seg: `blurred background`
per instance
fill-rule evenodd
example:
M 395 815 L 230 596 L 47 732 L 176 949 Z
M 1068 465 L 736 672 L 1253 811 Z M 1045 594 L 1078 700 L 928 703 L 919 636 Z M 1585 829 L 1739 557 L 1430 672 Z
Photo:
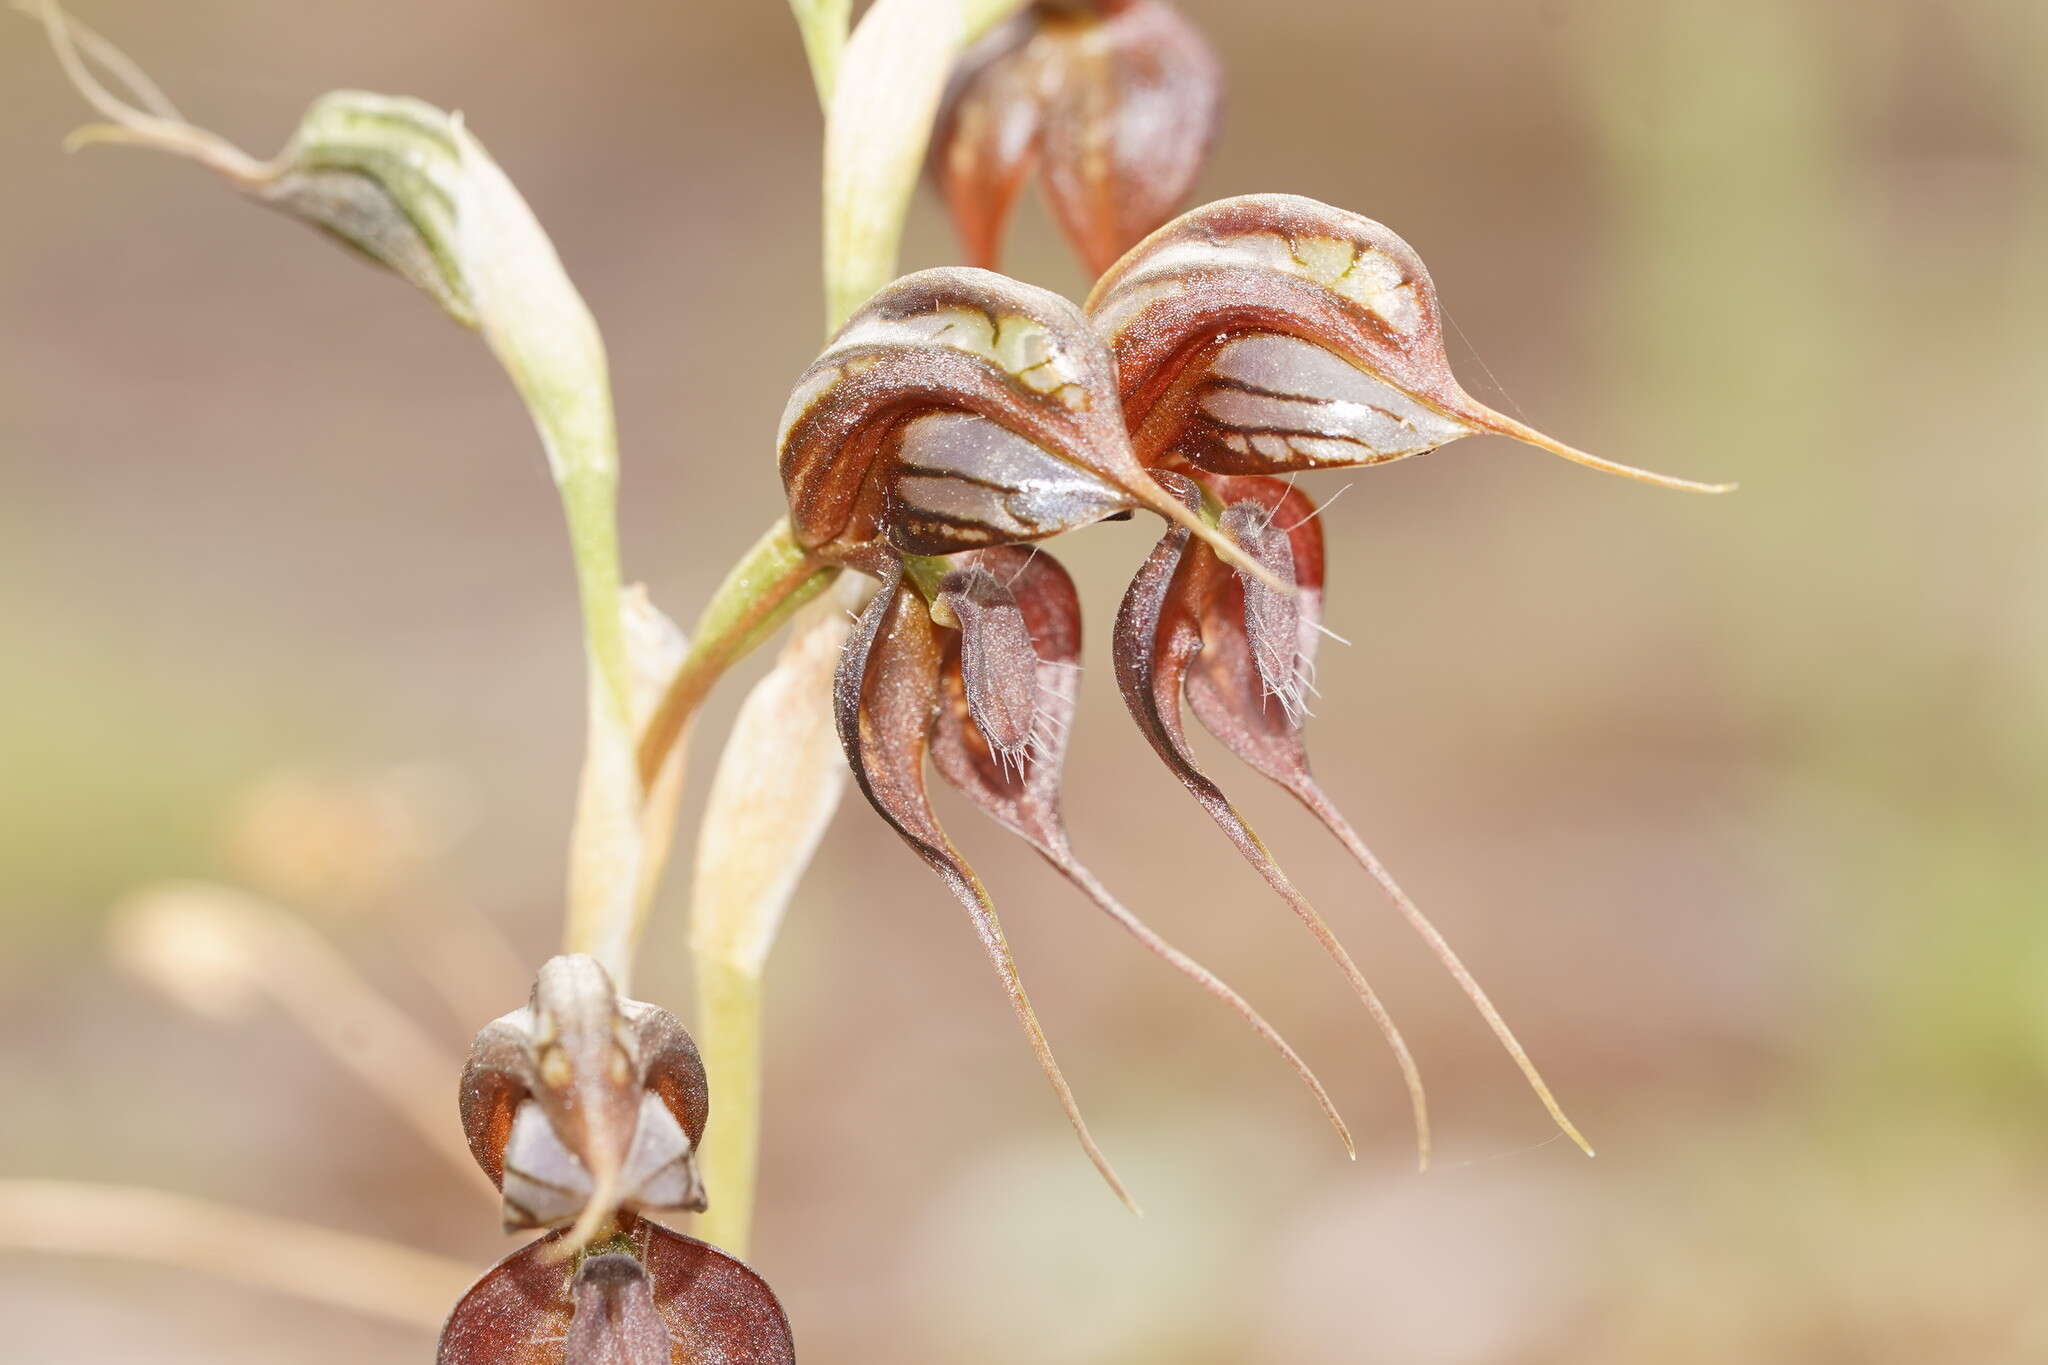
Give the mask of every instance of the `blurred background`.
M 1153 526 L 1105 526 L 1061 543 L 1096 632 L 1067 790 L 1079 850 L 1133 906 L 1260 1003 L 1320 1069 L 1359 1132 L 1352 1165 L 1271 1054 L 964 806 L 944 809 L 1002 906 L 1028 980 L 1085 1108 L 1149 1215 L 1126 1216 L 1077 1153 L 959 914 L 859 801 L 847 803 L 798 899 L 772 966 L 766 1157 L 754 1260 L 784 1297 L 807 1360 L 1059 1364 L 2024 1361 L 2048 1358 L 2048 709 L 2048 257 L 2048 17 L 2037 3 L 1606 0 L 1385 5 L 1185 3 L 1224 54 L 1231 104 L 1201 196 L 1288 189 L 1385 220 L 1429 262 L 1452 320 L 1455 364 L 1482 399 L 1610 457 L 1744 487 L 1710 500 L 1605 479 L 1494 438 L 1310 484 L 1331 508 L 1330 646 L 1311 741 L 1335 796 L 1485 981 L 1601 1154 L 1590 1163 L 1560 1140 L 1456 990 L 1324 833 L 1243 769 L 1213 768 L 1350 943 L 1405 1026 L 1433 1090 L 1441 1166 L 1418 1178 L 1394 1068 L 1338 977 L 1143 748 L 1109 682 L 1105 628 Z M 556 503 L 523 412 L 485 351 L 403 286 L 160 155 L 58 147 L 86 114 L 26 21 L 0 47 L 0 800 L 0 1173 L 154 1185 L 406 1242 L 483 1266 L 506 1250 L 491 1206 L 268 1002 L 199 1016 L 121 970 L 108 948 L 109 907 L 165 878 L 231 880 L 293 908 L 456 1055 L 486 1013 L 514 1007 L 554 941 L 582 710 L 575 604 Z M 343 85 L 414 94 L 464 112 L 537 209 L 607 332 L 625 441 L 627 569 L 683 619 L 780 503 L 769 448 L 786 389 L 819 344 L 817 109 L 783 6 L 379 0 L 334 5 L 96 0 L 80 7 L 201 122 L 267 156 L 314 94 Z M 429 1336 L 162 1268 L 0 1254 L 0 1311 L 21 1360 L 254 1363 L 426 1359 Z M 683 879 L 671 876 L 635 993 L 687 1010 Z M 1078 296 L 1086 284 L 1033 201 L 1013 235 L 1012 272 Z M 930 195 L 914 213 L 905 268 L 956 258 Z M 716 736 L 758 664 L 722 690 L 699 735 Z

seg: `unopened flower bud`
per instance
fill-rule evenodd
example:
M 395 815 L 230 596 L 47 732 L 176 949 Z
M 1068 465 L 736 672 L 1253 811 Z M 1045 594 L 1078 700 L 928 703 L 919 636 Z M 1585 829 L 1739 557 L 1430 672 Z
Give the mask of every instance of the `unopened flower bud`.
M 994 268 L 1017 194 L 1035 164 L 1055 218 L 1092 274 L 1100 274 L 1149 231 L 1164 223 L 1189 193 L 1212 142 L 1220 116 L 1222 80 L 1219 62 L 1205 38 L 1177 9 L 1161 0 L 1040 0 L 968 51 L 949 91 L 933 147 L 932 168 L 973 264 Z

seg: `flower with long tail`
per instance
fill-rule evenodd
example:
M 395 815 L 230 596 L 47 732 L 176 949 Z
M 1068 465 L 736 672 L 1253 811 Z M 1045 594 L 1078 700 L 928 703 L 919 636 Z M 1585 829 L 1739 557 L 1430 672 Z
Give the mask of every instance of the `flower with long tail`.
M 1086 309 L 1112 351 L 1135 454 L 1146 467 L 1189 466 L 1214 473 L 1268 474 L 1377 464 L 1426 452 L 1482 431 L 1504 435 L 1589 467 L 1666 487 L 1703 492 L 1727 492 L 1733 485 L 1706 484 L 1621 465 L 1570 447 L 1476 401 L 1457 383 L 1445 355 L 1440 307 L 1431 278 L 1415 250 L 1383 225 L 1354 213 L 1295 195 L 1261 194 L 1224 199 L 1188 212 L 1146 238 L 1098 281 Z
M 1121 1196 L 1128 1197 L 1088 1133 L 1021 983 L 987 892 L 938 824 L 924 786 L 927 759 L 984 811 L 1028 842 L 1113 918 L 1236 1010 L 1283 1053 L 1343 1130 L 1309 1069 L 1239 996 L 1145 929 L 1075 858 L 1056 803 L 1080 639 L 1071 583 L 1034 543 L 1144 507 L 1170 524 L 1124 598 L 1113 640 L 1119 686 L 1149 743 L 1341 969 L 1393 1050 L 1411 1098 L 1421 1165 L 1429 1164 L 1429 1116 L 1419 1071 L 1398 1028 L 1347 951 L 1188 750 L 1180 719 L 1184 699 L 1230 750 L 1301 799 L 1378 881 L 1465 989 L 1563 1131 L 1590 1151 L 1483 990 L 1312 779 L 1300 736 L 1324 588 L 1322 542 L 1308 499 L 1266 474 L 1385 463 L 1489 430 L 1627 477 L 1704 492 L 1720 488 L 1618 465 L 1564 445 L 1471 399 L 1447 367 L 1434 288 L 1416 253 L 1380 224 L 1311 200 L 1267 194 L 1197 208 L 1154 233 L 1108 272 L 1089 303 L 1092 338 L 1059 297 L 978 269 L 931 270 L 897 281 L 856 314 L 799 381 L 784 416 L 779 454 L 796 540 L 816 557 L 876 575 L 883 585 L 848 641 L 834 691 L 841 740 L 864 795 L 966 907 L 1042 1066 L 1090 1157 Z

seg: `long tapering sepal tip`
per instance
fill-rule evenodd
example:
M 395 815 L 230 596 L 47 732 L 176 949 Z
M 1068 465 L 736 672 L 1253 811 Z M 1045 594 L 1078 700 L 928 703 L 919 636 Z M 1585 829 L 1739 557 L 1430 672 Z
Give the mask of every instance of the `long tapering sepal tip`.
M 1734 491 L 1740 486 L 1734 482 L 1713 483 L 1672 476 L 1609 460 L 1565 444 L 1519 421 L 1474 402 L 1471 417 L 1486 430 L 1506 436 L 1594 470 L 1667 489 L 1708 494 L 1721 494 Z

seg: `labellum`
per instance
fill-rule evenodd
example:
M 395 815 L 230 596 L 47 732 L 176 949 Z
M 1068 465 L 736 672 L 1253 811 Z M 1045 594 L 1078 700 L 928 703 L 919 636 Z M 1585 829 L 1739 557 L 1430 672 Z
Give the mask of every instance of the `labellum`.
M 566 1234 L 554 1233 L 503 1259 L 460 1300 L 444 1329 L 436 1358 L 438 1365 L 788 1365 L 796 1359 L 786 1316 L 767 1283 L 742 1263 L 701 1242 L 627 1214 L 622 1230 L 599 1250 L 571 1258 L 559 1251 Z
M 816 557 L 878 573 L 901 555 L 931 556 L 1032 541 L 1143 507 L 1187 527 L 1233 562 L 1248 565 L 1237 547 L 1160 488 L 1131 453 L 1109 352 L 1076 308 L 1055 294 L 982 270 L 946 267 L 907 275 L 868 300 L 799 380 L 785 411 L 777 446 L 796 541 Z
M 1419 1072 L 1403 1037 L 1373 989 L 1311 903 L 1288 879 L 1251 827 L 1194 761 L 1181 721 L 1181 700 L 1188 670 L 1204 646 L 1200 611 L 1228 570 L 1215 555 L 1191 554 L 1192 537 L 1173 527 L 1151 553 L 1126 592 L 1114 626 L 1113 654 L 1119 688 L 1142 733 L 1175 775 L 1266 883 L 1293 911 L 1344 974 L 1393 1051 L 1409 1094 L 1417 1140 L 1419 1166 L 1427 1169 L 1431 1143 L 1426 1101 Z M 1184 496 L 1191 509 L 1200 505 L 1200 493 L 1190 480 L 1168 473 L 1161 480 Z
M 1221 474 L 1265 474 L 1374 464 L 1417 455 L 1480 431 L 1502 434 L 1596 469 L 1668 487 L 1708 492 L 1728 490 L 1614 463 L 1569 447 L 1476 401 L 1458 385 L 1444 351 L 1438 301 L 1428 273 L 1413 249 L 1380 223 L 1297 195 L 1253 195 L 1222 200 L 1186 213 L 1150 236 L 1097 282 L 1087 310 L 1115 354 L 1125 410 L 1138 457 L 1147 467 L 1181 465 Z
M 1214 138 L 1223 101 L 1220 65 L 1205 37 L 1176 9 L 1160 0 L 1040 0 L 968 51 L 949 91 L 933 143 L 932 169 L 972 263 L 994 269 L 1021 184 L 1036 164 L 1053 215 L 1092 275 L 1102 273 L 1143 236 L 1164 222 L 1190 191 Z
M 1202 724 L 1231 752 L 1301 801 L 1376 881 L 1461 986 L 1561 1130 L 1590 1155 L 1592 1150 L 1561 1108 L 1534 1065 L 1489 998 L 1441 934 L 1404 891 L 1332 803 L 1313 776 L 1301 732 L 1307 714 L 1301 698 L 1312 686 L 1314 655 L 1321 629 L 1325 561 L 1321 525 L 1307 497 L 1284 482 L 1267 478 L 1211 478 L 1209 490 L 1223 505 L 1220 523 L 1264 563 L 1284 556 L 1296 593 L 1284 597 L 1220 564 L 1202 545 L 1183 545 L 1177 608 L 1199 634 L 1200 645 L 1179 679 L 1188 703 Z M 1206 569 L 1184 562 L 1208 560 Z
M 472 1154 L 502 1192 L 506 1229 L 574 1225 L 561 1253 L 577 1250 L 620 1210 L 701 1210 L 707 1206 L 693 1156 L 709 1113 L 704 1073 L 695 1044 L 674 1016 L 659 1007 L 619 996 L 603 966 L 587 955 L 562 955 L 542 965 L 528 1006 L 494 1021 L 478 1033 L 461 1081 L 461 1113 Z

